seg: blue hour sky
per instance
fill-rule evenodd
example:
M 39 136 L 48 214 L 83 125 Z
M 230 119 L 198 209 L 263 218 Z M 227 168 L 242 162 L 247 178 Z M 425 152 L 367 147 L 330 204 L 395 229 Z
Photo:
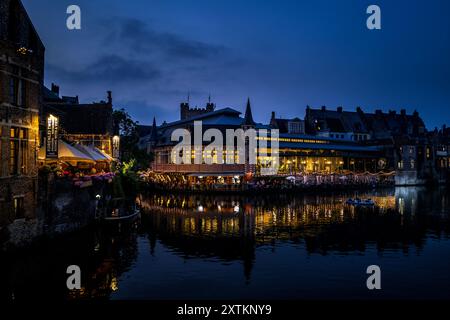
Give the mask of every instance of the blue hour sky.
M 106 90 L 112 90 L 115 108 L 124 107 L 141 124 L 150 124 L 154 115 L 158 122 L 178 120 L 179 114 L 179 103 L 185 100 L 189 91 L 192 106 L 204 106 L 210 93 L 218 107 L 230 106 L 243 112 L 247 96 L 251 99 L 255 121 L 268 122 L 271 110 L 281 117 L 304 117 L 305 106 L 335 108 L 342 105 L 346 110 L 353 110 L 359 105 L 366 111 L 395 109 L 418 110 L 430 130 L 445 123 L 450 124 L 450 1 L 446 0 L 415 1 L 411 0 L 368 1 L 358 0 L 325 1 L 253 0 L 157 0 L 138 1 L 106 0 L 86 1 L 22 0 L 46 47 L 46 68 L 45 81 L 48 86 L 53 82 L 60 84 L 62 95 L 79 95 L 81 101 L 88 102 L 105 99 Z M 80 5 L 82 15 L 82 30 L 70 31 L 66 28 L 66 7 L 71 4 Z M 374 3 L 381 7 L 382 29 L 373 31 L 366 28 L 366 7 Z

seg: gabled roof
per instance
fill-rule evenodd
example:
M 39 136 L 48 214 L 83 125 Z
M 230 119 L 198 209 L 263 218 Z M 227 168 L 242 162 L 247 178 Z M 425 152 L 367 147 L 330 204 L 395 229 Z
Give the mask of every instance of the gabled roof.
M 170 127 L 177 126 L 195 121 L 202 120 L 202 121 L 208 119 L 216 117 L 223 115 L 231 116 L 232 117 L 239 118 L 240 112 L 231 108 L 227 107 L 222 109 L 221 109 L 211 112 L 199 115 L 186 119 L 180 120 L 173 122 L 161 125 L 160 128 L 164 128 L 165 129 Z
M 368 133 L 369 131 L 361 117 L 359 112 L 342 111 L 331 110 L 313 109 L 309 109 L 309 115 L 314 118 L 319 119 L 325 122 L 329 130 L 335 132 L 347 132 Z

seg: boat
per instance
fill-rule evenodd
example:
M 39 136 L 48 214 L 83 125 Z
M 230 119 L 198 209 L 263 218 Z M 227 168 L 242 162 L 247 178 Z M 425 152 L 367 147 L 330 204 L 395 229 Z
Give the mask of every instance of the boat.
M 113 199 L 107 203 L 105 207 L 100 211 L 104 212 L 98 217 L 105 222 L 111 222 L 132 221 L 140 215 L 140 208 L 134 202 L 119 198 L 120 199 Z
M 349 205 L 358 206 L 375 206 L 375 202 L 371 199 L 364 199 L 354 198 L 356 199 L 349 198 L 345 203 Z
M 106 221 L 117 221 L 132 220 L 138 216 L 139 216 L 140 212 L 141 211 L 137 208 L 136 207 L 133 213 L 126 215 L 119 215 L 121 214 L 116 215 L 112 214 L 111 216 L 107 216 L 103 217 L 103 220 Z

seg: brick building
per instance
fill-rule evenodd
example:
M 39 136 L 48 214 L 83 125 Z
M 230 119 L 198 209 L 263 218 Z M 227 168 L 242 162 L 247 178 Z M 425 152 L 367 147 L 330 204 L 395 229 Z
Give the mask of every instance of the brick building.
M 41 140 L 44 140 L 46 132 L 45 127 L 46 123 L 45 120 L 50 115 L 58 117 L 60 122 L 59 127 L 59 137 L 68 142 L 78 143 L 88 146 L 94 146 L 109 155 L 115 157 L 113 148 L 114 140 L 112 95 L 111 91 L 107 91 L 107 99 L 97 102 L 87 104 L 79 103 L 78 95 L 74 97 L 68 96 L 60 96 L 59 86 L 52 84 L 51 90 L 44 87 L 42 119 L 41 124 Z
M 41 89 L 43 84 L 44 62 L 44 53 L 45 49 L 24 8 L 19 0 L 1 0 L 0 5 L 0 145 L 0 236 L 7 226 L 17 221 L 17 224 L 28 223 L 36 217 L 35 208 L 37 188 L 37 154 L 39 143 L 39 114 L 41 106 Z

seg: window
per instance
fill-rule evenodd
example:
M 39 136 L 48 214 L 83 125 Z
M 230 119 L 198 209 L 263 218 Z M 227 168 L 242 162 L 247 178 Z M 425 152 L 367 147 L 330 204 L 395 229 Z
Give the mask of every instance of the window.
M 24 218 L 24 198 L 22 197 L 17 197 L 13 199 L 13 207 L 14 215 L 15 219 L 19 219 Z
M 25 81 L 17 77 L 11 77 L 9 83 L 9 102 L 14 105 L 22 107 L 26 107 L 26 86 Z M 21 70 L 17 71 L 17 68 L 13 70 L 13 73 L 18 74 L 20 77 L 20 71 Z
M 17 94 L 18 82 L 17 78 L 12 77 L 10 78 L 9 89 L 9 99 L 11 104 L 16 104 L 17 100 Z
M 403 161 L 404 160 L 402 160 L 398 162 L 398 169 L 403 169 L 404 166 Z
M 410 160 L 410 165 L 411 169 L 415 169 L 415 160 L 413 159 Z
M 25 174 L 27 173 L 28 161 L 28 130 L 24 128 L 16 128 L 12 127 L 10 130 L 10 145 L 9 168 L 9 175 Z
M 426 150 L 426 158 L 429 159 L 430 159 L 431 155 L 431 151 L 429 147 L 427 147 Z
M 344 135 L 342 133 L 341 135 L 341 139 L 344 139 Z

